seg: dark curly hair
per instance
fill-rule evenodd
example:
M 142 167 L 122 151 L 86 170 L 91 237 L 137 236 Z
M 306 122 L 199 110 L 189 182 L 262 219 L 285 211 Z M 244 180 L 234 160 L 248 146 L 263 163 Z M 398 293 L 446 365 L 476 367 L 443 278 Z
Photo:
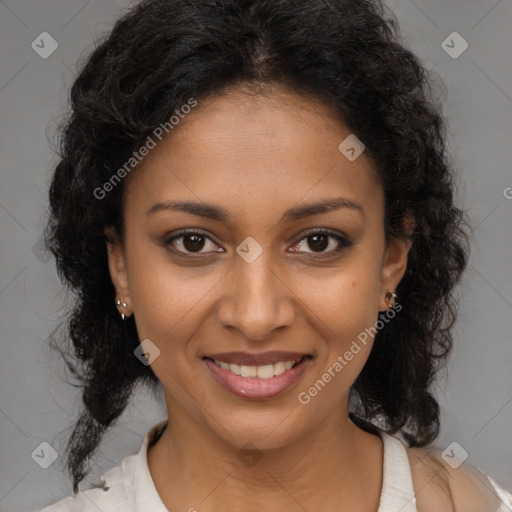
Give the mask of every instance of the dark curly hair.
M 83 63 L 71 90 L 71 111 L 59 130 L 59 158 L 50 186 L 50 217 L 46 230 L 46 244 L 55 256 L 59 276 L 74 293 L 74 306 L 54 333 L 73 343 L 74 360 L 67 359 L 65 351 L 57 346 L 70 370 L 80 379 L 84 406 L 66 446 L 67 468 L 73 480 L 74 493 L 88 472 L 87 464 L 105 433 L 123 413 L 137 384 L 147 384 L 155 392 L 160 383 L 150 366 L 142 365 L 132 352 L 140 344 L 133 316 L 123 323 L 115 306 L 115 291 L 108 271 L 105 227 L 110 227 L 122 234 L 122 182 L 101 200 L 92 192 L 103 185 L 144 142 L 148 135 L 191 97 L 199 100 L 219 94 L 228 87 L 246 85 L 256 92 L 278 85 L 293 93 L 321 100 L 364 144 L 381 177 L 385 194 L 385 235 L 412 241 L 405 274 L 396 291 L 403 307 L 399 315 L 376 334 L 370 357 L 351 389 L 351 417 L 366 429 L 378 423 L 388 433 L 401 432 L 412 446 L 426 446 L 438 436 L 440 411 L 433 388 L 435 375 L 445 362 L 452 347 L 452 330 L 459 301 L 453 290 L 468 263 L 469 237 L 463 211 L 453 205 L 455 173 L 447 155 L 445 122 L 435 93 L 433 76 L 402 43 L 397 18 L 377 0 L 145 0 L 126 11 Z M 412 214 L 416 224 L 413 233 L 405 231 L 404 215 Z

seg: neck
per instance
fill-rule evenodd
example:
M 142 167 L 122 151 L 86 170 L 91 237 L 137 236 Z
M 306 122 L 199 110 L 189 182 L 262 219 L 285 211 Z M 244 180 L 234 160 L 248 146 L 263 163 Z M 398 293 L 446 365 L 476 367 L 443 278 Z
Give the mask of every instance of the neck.
M 216 512 L 220 510 L 264 510 L 270 512 L 286 510 L 345 510 L 353 512 L 377 510 L 382 486 L 383 447 L 379 437 L 361 430 L 348 419 L 348 411 L 342 409 L 324 421 L 320 427 L 276 449 L 258 450 L 246 445 L 244 450 L 219 437 L 205 426 L 184 415 L 170 414 L 169 424 L 157 443 L 148 449 L 148 465 L 157 490 L 163 502 L 169 510 L 196 510 L 200 512 Z

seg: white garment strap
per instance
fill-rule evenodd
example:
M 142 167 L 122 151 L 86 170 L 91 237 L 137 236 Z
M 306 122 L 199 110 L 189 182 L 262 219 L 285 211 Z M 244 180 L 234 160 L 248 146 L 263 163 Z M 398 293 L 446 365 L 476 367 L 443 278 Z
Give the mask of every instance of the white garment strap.
M 486 475 L 489 481 L 502 501 L 502 502 L 496 512 L 512 512 L 512 493 L 506 490 L 496 483 L 490 476 Z
M 384 444 L 383 483 L 380 502 L 378 512 L 417 512 L 416 501 L 414 494 L 411 471 L 406 449 L 400 440 L 383 432 L 382 431 L 381 436 Z

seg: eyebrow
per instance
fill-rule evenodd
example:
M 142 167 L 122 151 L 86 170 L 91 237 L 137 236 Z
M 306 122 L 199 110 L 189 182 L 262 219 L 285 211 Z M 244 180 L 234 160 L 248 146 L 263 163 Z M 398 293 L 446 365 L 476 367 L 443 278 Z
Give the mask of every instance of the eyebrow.
M 284 212 L 281 221 L 290 222 L 296 221 L 311 216 L 319 214 L 326 213 L 344 208 L 357 212 L 365 219 L 365 211 L 360 204 L 342 197 L 336 197 L 327 199 L 290 208 Z M 172 211 L 183 211 L 183 212 L 217 221 L 226 222 L 230 219 L 229 213 L 225 210 L 214 205 L 199 202 L 187 201 L 163 201 L 155 204 L 148 210 L 147 215 L 151 215 L 161 211 L 171 210 Z

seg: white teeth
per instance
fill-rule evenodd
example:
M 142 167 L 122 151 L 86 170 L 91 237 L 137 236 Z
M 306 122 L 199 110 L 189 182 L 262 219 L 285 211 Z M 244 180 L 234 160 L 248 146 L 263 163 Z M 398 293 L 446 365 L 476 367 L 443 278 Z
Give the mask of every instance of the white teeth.
M 273 375 L 276 376 L 277 376 L 281 374 L 286 370 L 284 362 L 279 362 L 275 364 L 274 364 L 272 369 L 273 371 Z
M 256 374 L 258 378 L 264 379 L 268 379 L 273 377 L 274 375 L 274 367 L 273 363 L 268 365 L 258 366 L 257 369 Z
M 238 376 L 241 375 L 240 368 L 240 366 L 236 364 L 229 364 L 229 371 L 233 373 Z M 221 362 L 215 361 L 218 364 Z
M 280 362 L 273 364 L 262 365 L 258 366 L 240 365 L 217 360 L 213 360 L 216 364 L 226 370 L 228 370 L 235 375 L 245 377 L 257 377 L 261 379 L 270 379 L 283 373 L 292 368 L 296 361 L 290 361 Z
M 256 377 L 257 375 L 257 368 L 256 366 L 252 366 L 240 365 L 240 375 L 243 377 Z

